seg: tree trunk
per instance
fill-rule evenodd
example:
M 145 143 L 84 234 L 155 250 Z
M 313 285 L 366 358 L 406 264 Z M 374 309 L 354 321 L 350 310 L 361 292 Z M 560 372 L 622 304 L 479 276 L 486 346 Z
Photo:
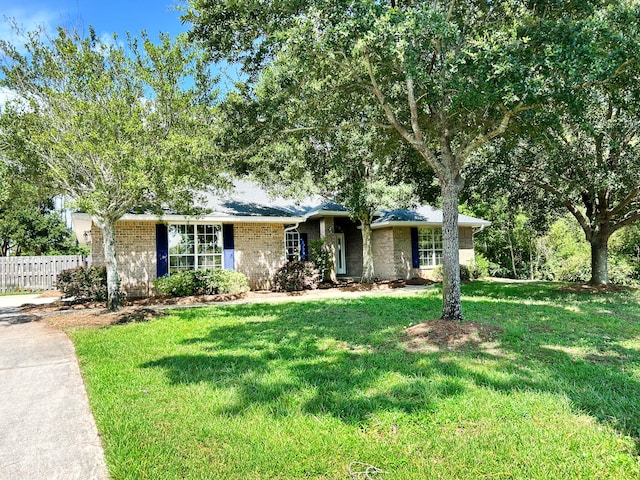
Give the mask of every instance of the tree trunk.
M 591 278 L 589 282 L 590 285 L 605 285 L 609 283 L 608 270 L 608 246 L 609 234 L 600 234 L 593 237 L 590 242 L 591 248 Z
M 518 276 L 516 267 L 514 250 L 511 238 L 511 236 L 507 231 L 507 234 L 509 245 L 510 254 L 512 267 L 513 277 L 514 279 L 518 279 Z
M 463 184 L 462 178 L 458 175 L 441 183 L 441 187 L 443 202 L 442 208 L 443 212 L 443 224 L 442 228 L 443 238 L 443 259 L 442 263 L 443 271 L 443 301 L 442 320 L 462 320 L 462 314 L 460 284 L 459 249 L 458 214 L 458 196 Z
M 366 284 L 373 283 L 374 275 L 374 270 L 372 246 L 372 238 L 371 225 L 367 222 L 362 222 L 362 229 L 361 231 L 363 243 L 363 271 L 361 281 L 361 283 Z
M 103 236 L 104 255 L 107 275 L 107 306 L 110 311 L 114 311 L 119 310 L 122 306 L 122 295 L 120 289 L 120 280 L 116 261 L 115 238 L 115 222 L 111 220 L 105 220 L 99 223 Z

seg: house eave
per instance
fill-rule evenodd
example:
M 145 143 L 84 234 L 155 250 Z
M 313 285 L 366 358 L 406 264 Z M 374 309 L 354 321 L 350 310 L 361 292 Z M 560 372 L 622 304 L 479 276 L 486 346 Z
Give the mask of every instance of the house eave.
M 329 216 L 332 217 L 348 217 L 350 216 L 349 212 L 343 211 L 336 211 L 323 210 L 319 211 L 316 211 L 309 214 L 305 215 L 304 219 L 307 220 L 325 217 Z
M 372 224 L 371 227 L 372 229 L 376 229 L 392 227 L 425 227 L 442 226 L 442 222 L 416 221 L 386 221 Z M 492 222 L 458 222 L 458 227 L 484 227 L 489 226 Z
M 214 215 L 208 215 L 196 216 L 169 214 L 164 215 L 146 214 L 125 214 L 117 221 L 137 221 L 167 223 L 266 223 L 292 224 L 305 222 L 305 218 L 300 216 L 260 216 Z M 78 218 L 91 219 L 90 215 L 83 213 L 74 213 L 73 216 Z

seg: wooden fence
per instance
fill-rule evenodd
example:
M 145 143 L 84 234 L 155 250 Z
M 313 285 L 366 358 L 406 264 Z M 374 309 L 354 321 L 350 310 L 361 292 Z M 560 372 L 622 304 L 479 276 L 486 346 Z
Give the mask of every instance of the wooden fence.
M 0 292 L 6 292 L 26 290 L 51 290 L 55 289 L 56 277 L 62 271 L 79 266 L 83 266 L 87 264 L 87 258 L 80 255 L 67 255 L 65 256 L 34 256 L 0 257 Z

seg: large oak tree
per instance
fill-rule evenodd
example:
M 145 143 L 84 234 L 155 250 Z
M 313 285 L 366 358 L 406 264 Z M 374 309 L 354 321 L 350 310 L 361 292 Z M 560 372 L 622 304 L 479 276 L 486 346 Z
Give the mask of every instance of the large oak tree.
M 431 168 L 439 180 L 443 203 L 444 275 L 442 319 L 461 319 L 458 237 L 458 196 L 464 184 L 461 168 L 479 148 L 504 133 L 515 116 L 537 101 L 536 96 L 543 92 L 546 79 L 530 62 L 528 53 L 536 49 L 529 43 L 525 28 L 536 15 L 525 2 L 377 0 L 219 0 L 191 0 L 184 18 L 192 24 L 192 36 L 206 44 L 213 58 L 242 63 L 249 88 L 260 83 L 262 75 L 282 71 L 280 88 L 288 93 L 288 108 L 299 114 L 289 116 L 297 120 L 282 130 L 282 135 L 298 135 L 302 131 L 326 130 L 342 125 L 377 128 L 386 138 L 405 143 L 416 152 L 419 165 L 413 172 Z
M 544 27 L 548 37 L 565 36 L 572 39 L 575 46 L 570 52 L 559 50 L 548 52 L 549 61 L 557 65 L 555 80 L 560 85 L 547 108 L 522 123 L 523 130 L 518 137 L 506 143 L 495 158 L 503 165 L 496 166 L 515 181 L 538 189 L 546 194 L 548 202 L 566 208 L 578 221 L 591 248 L 591 284 L 608 284 L 608 245 L 611 235 L 619 229 L 640 221 L 640 63 L 637 53 L 640 49 L 640 5 L 636 2 L 613 2 L 606 7 L 576 19 L 562 18 Z

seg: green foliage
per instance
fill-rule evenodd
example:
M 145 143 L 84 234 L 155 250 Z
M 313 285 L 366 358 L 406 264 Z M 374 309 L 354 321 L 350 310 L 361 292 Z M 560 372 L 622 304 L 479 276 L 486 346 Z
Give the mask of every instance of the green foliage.
M 277 271 L 274 277 L 274 290 L 279 291 L 290 292 L 316 289 L 320 281 L 320 277 L 317 269 L 313 262 L 296 261 L 292 261 L 287 263 Z
M 480 277 L 476 275 L 476 271 L 471 267 L 466 265 L 460 264 L 460 277 L 461 281 L 470 281 Z M 435 280 L 442 282 L 444 278 L 443 269 L 442 263 L 434 268 L 433 272 L 433 276 Z
M 56 37 L 34 32 L 14 37 L 26 39 L 24 46 L 0 40 L 0 85 L 10 89 L 16 97 L 5 105 L 1 116 L 0 141 L 8 156 L 26 169 L 43 171 L 38 180 L 73 199 L 79 208 L 92 216 L 97 226 L 103 230 L 105 258 L 109 270 L 109 309 L 119 308 L 119 276 L 116 269 L 114 223 L 129 211 L 138 210 L 161 212 L 167 206 L 184 212 L 191 211 L 198 191 L 210 185 L 225 186 L 229 177 L 222 175 L 226 168 L 216 153 L 214 138 L 217 127 L 214 102 L 216 93 L 204 53 L 186 40 L 184 35 L 172 39 L 163 33 L 155 44 L 143 33 L 140 38 L 128 37 L 125 42 L 115 37 L 102 41 L 91 27 L 87 36 L 59 28 Z
M 107 298 L 107 276 L 105 267 L 92 266 L 88 267 L 79 267 L 63 271 L 57 276 L 56 283 L 57 289 L 61 291 L 65 297 L 72 297 L 77 301 L 105 301 Z
M 229 294 L 234 295 L 245 293 L 250 290 L 246 276 L 240 272 L 231 270 L 213 269 L 211 270 L 188 270 L 161 277 L 154 281 L 154 289 L 157 294 L 165 296 L 176 297 L 199 295 Z
M 503 194 L 499 195 L 489 195 L 486 189 L 492 180 L 482 181 L 472 187 L 473 193 L 469 195 L 468 202 L 462 210 L 472 215 L 491 221 L 492 225 L 478 233 L 474 237 L 474 249 L 490 261 L 486 271 L 492 276 L 521 279 L 527 279 L 540 278 L 544 269 L 544 259 L 536 241 L 546 231 L 548 219 L 533 216 L 515 201 L 512 195 Z
M 324 238 L 319 238 L 319 239 L 309 242 L 309 258 L 313 263 L 321 281 L 328 281 L 330 272 L 333 266 L 333 254 L 326 244 Z
M 475 253 L 474 258 L 469 267 L 472 279 L 477 279 L 490 276 L 490 270 L 492 267 L 491 263 L 483 255 L 479 253 Z
M 62 219 L 54 210 L 54 204 L 51 198 L 53 194 L 51 190 L 38 186 L 32 174 L 18 168 L 16 164 L 0 156 L 0 255 L 53 255 L 82 254 L 86 253 L 83 248 L 79 247 L 73 233 L 65 224 Z

